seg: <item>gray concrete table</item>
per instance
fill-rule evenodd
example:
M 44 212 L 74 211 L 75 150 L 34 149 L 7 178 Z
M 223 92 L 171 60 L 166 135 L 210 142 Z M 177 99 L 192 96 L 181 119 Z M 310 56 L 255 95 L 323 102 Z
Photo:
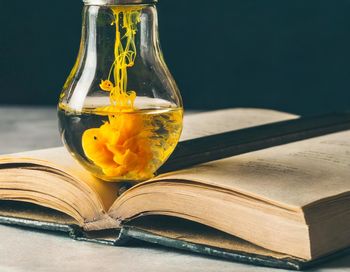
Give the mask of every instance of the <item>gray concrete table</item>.
M 138 271 L 143 272 L 150 271 L 154 272 L 161 271 L 262 271 L 281 271 L 281 270 L 251 266 L 222 260 L 154 246 L 124 247 L 115 247 L 75 241 L 63 236 L 55 235 L 51 233 L 43 233 L 25 229 L 0 225 L 0 271 L 102 271 Z M 56 113 L 54 108 L 4 107 L 0 107 L 0 154 L 43 148 L 52 147 L 61 145 L 57 127 Z M 350 271 L 350 256 L 348 256 L 328 263 L 311 271 Z

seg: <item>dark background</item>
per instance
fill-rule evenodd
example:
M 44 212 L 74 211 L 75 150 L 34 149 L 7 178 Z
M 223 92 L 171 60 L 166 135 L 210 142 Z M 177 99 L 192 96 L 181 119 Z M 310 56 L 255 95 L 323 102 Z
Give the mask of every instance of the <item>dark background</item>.
M 187 109 L 209 109 L 229 107 L 259 107 L 272 108 L 302 114 L 311 114 L 345 109 L 350 108 L 350 0 L 259 0 L 230 0 L 220 1 L 198 0 L 160 0 L 158 6 L 160 25 L 160 37 L 165 58 L 181 90 Z M 75 60 L 80 40 L 82 0 L 38 1 L 10 1 L 0 0 L 0 83 L 1 89 L 0 104 L 45 104 L 55 105 L 62 86 Z

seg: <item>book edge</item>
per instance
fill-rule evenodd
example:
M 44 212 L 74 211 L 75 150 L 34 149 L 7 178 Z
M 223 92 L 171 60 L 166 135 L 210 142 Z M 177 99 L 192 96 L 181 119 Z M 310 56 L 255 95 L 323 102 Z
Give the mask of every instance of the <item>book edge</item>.
M 297 270 L 303 270 L 326 262 L 350 253 L 350 247 L 316 259 L 308 261 L 296 258 L 284 258 L 280 259 L 239 251 L 226 250 L 219 248 L 170 238 L 158 235 L 145 231 L 133 226 L 126 225 L 121 228 L 118 235 L 115 240 L 99 239 L 86 237 L 84 230 L 80 226 L 73 224 L 64 224 L 40 221 L 36 220 L 3 216 L 0 215 L 0 224 L 27 228 L 52 232 L 53 233 L 65 233 L 70 238 L 74 240 L 94 243 L 112 246 L 123 246 L 127 245 L 133 240 L 137 240 L 150 243 L 204 255 L 236 262 L 259 266 Z
M 308 262 L 300 259 L 287 258 L 279 259 L 271 257 L 250 253 L 239 251 L 228 250 L 211 246 L 204 245 L 166 237 L 154 234 L 136 227 L 125 225 L 121 231 L 121 235 L 127 236 L 131 238 L 163 246 L 205 255 L 242 263 L 260 266 L 285 269 L 300 270 L 304 268 Z
M 115 228 L 120 231 L 114 240 L 99 238 L 94 238 L 88 237 L 87 232 L 83 228 L 76 224 L 65 224 L 42 221 L 32 219 L 20 218 L 16 217 L 4 216 L 0 215 L 0 224 L 5 225 L 29 228 L 33 230 L 49 231 L 53 233 L 62 233 L 67 234 L 68 237 L 74 240 L 81 241 L 90 242 L 107 245 L 114 246 L 121 246 L 127 244 L 131 238 L 127 236 L 123 235 L 119 228 Z

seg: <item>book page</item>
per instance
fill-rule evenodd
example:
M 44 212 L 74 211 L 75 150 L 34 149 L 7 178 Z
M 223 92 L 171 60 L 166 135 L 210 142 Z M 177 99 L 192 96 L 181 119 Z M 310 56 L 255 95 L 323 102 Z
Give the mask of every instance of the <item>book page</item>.
M 213 111 L 189 115 L 190 116 L 185 116 L 183 132 L 180 140 L 184 140 L 216 134 L 250 127 L 285 120 L 298 118 L 298 116 L 287 113 L 280 112 L 272 110 L 262 109 L 240 108 L 235 109 L 229 109 Z
M 249 127 L 257 125 L 279 121 L 289 119 L 297 118 L 297 116 L 291 114 L 283 113 L 271 110 L 257 109 L 227 109 L 190 115 L 184 117 L 184 127 L 181 139 L 182 140 L 220 133 L 227 131 Z M 98 195 L 106 210 L 112 205 L 113 201 L 117 198 L 119 187 L 117 183 L 111 183 L 102 181 L 94 177 L 77 162 L 73 158 L 63 146 L 59 148 L 54 148 L 0 156 L 0 164 L 15 163 L 31 163 L 52 168 L 57 169 L 88 185 Z
M 283 145 L 249 153 L 201 165 L 172 173 L 162 175 L 159 179 L 181 179 L 197 181 L 216 186 L 225 188 L 271 202 L 277 205 L 293 209 L 297 209 L 322 199 L 350 192 L 350 131 L 344 131 L 297 142 Z
M 76 161 L 74 159 L 64 147 L 58 147 L 60 148 L 55 148 L 32 151 L 0 156 L 0 165 L 11 163 L 17 164 L 24 163 L 29 163 L 36 164 L 39 166 L 50 167 L 59 170 L 81 182 L 87 185 L 90 189 L 94 191 L 106 210 L 109 208 L 117 197 L 119 188 L 117 184 L 113 183 L 104 182 L 94 177 Z

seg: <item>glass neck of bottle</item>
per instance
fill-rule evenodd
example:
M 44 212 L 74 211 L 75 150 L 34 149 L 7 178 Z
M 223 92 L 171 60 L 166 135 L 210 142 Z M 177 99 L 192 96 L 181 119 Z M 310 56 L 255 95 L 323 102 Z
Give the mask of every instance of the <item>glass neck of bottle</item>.
M 176 105 L 181 105 L 181 101 L 177 98 L 178 89 L 164 61 L 159 44 L 157 12 L 155 5 L 124 5 L 116 6 L 94 5 L 85 5 L 83 13 L 83 21 L 82 36 L 79 54 L 75 65 L 64 87 L 67 94 L 60 99 L 62 103 L 75 110 L 80 110 L 86 107 L 90 107 L 89 98 L 97 95 L 102 95 L 104 91 L 109 91 L 113 88 L 126 96 L 133 91 L 139 96 L 147 96 L 156 90 L 162 93 L 165 99 Z M 117 98 L 114 102 L 118 103 L 124 99 Z M 105 84 L 101 88 L 101 81 Z
M 115 6 L 94 6 L 88 5 L 84 7 L 83 16 L 83 23 L 81 47 L 80 55 L 89 58 L 100 58 L 101 54 L 100 50 L 104 50 L 107 54 L 111 47 L 115 46 L 115 14 L 113 10 L 123 10 L 134 7 L 137 11 L 139 8 L 139 21 L 136 28 L 134 37 L 137 55 L 137 57 L 142 59 L 144 61 L 156 61 L 161 54 L 158 36 L 158 24 L 157 11 L 155 5 Z M 124 21 L 122 11 L 119 16 L 119 28 L 121 32 L 121 39 L 125 39 L 125 28 L 123 25 Z

